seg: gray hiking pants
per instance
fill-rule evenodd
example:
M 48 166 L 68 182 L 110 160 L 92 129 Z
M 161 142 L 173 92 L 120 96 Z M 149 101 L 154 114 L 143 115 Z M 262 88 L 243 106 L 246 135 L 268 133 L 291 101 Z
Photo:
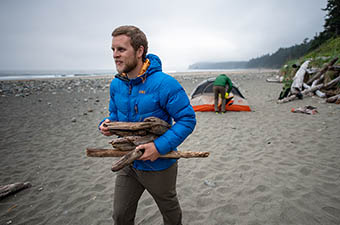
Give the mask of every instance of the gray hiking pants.
M 115 187 L 113 209 L 113 219 L 115 225 L 133 225 L 134 223 L 137 206 L 140 198 L 145 189 L 149 192 L 154 199 L 163 217 L 164 225 L 181 225 L 182 213 L 177 197 L 176 187 L 177 171 L 177 162 L 167 169 L 160 171 L 144 171 L 138 170 L 130 166 L 128 166 L 119 171 L 116 178 Z

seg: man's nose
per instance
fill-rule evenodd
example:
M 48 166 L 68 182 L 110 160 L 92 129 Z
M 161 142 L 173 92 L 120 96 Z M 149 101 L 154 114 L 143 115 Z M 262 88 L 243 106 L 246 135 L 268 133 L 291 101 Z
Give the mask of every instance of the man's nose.
M 118 58 L 120 55 L 118 51 L 113 51 L 113 58 Z

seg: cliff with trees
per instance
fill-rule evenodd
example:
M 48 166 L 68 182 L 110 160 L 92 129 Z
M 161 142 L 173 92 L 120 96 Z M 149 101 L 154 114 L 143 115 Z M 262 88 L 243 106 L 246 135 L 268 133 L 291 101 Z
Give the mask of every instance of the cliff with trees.
M 323 98 L 326 98 L 326 102 L 335 103 L 340 104 L 340 66 L 339 62 L 340 54 L 340 1 L 336 0 L 329 0 L 325 9 L 328 12 L 325 20 L 324 31 L 322 32 L 309 42 L 309 48 L 306 54 L 298 58 L 287 61 L 284 66 L 281 67 L 280 72 L 280 76 L 283 77 L 283 89 L 280 96 L 291 91 L 294 86 L 294 82 L 296 82 L 298 74 L 300 70 L 299 67 L 308 62 L 308 66 L 304 71 L 303 69 L 304 74 L 301 94 L 310 94 L 314 93 Z M 296 95 L 294 94 L 278 101 L 281 102 L 285 102 L 296 99 Z
M 277 69 L 295 60 L 302 60 L 305 56 L 312 57 L 312 56 L 317 57 L 318 53 L 320 57 L 327 55 L 327 56 L 339 54 L 338 48 L 332 48 L 337 46 L 338 38 L 340 35 L 340 0 L 328 0 L 326 6 L 323 10 L 327 12 L 324 25 L 324 30 L 318 34 L 316 34 L 314 38 L 310 40 L 306 39 L 301 43 L 287 48 L 279 48 L 275 53 L 263 55 L 263 56 L 251 59 L 249 61 L 235 62 L 202 63 L 196 63 L 189 66 L 189 69 L 233 69 L 240 68 L 238 69 L 251 68 L 273 68 Z M 328 53 L 325 53 L 327 47 L 320 47 L 325 44 L 328 46 L 332 46 Z M 316 50 L 320 48 L 324 50 Z M 329 44 L 330 41 L 333 44 Z M 318 63 L 322 63 L 322 59 L 321 61 Z

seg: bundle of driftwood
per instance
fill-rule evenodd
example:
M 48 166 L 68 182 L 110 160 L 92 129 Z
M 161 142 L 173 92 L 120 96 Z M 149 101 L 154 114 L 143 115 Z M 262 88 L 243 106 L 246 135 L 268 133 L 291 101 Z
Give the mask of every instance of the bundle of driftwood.
M 92 157 L 122 157 L 112 165 L 112 171 L 117 171 L 130 164 L 135 160 L 139 158 L 143 153 L 143 151 L 136 149 L 137 146 L 143 144 L 150 143 L 163 134 L 171 127 L 168 123 L 158 118 L 154 117 L 150 117 L 141 122 L 112 122 L 103 124 L 108 127 L 111 133 L 119 137 L 120 138 L 113 139 L 110 143 L 113 148 L 111 149 L 105 149 L 87 148 L 86 151 L 87 156 Z M 209 152 L 172 151 L 164 155 L 161 155 L 160 158 L 184 158 L 205 157 L 209 157 Z
M 339 86 L 340 82 L 340 66 L 335 65 L 338 59 L 337 57 L 332 60 L 329 63 L 319 70 L 318 70 L 313 74 L 304 73 L 302 79 L 307 82 L 303 82 L 302 86 L 305 89 L 300 92 L 304 96 L 316 94 L 318 96 L 322 98 L 326 98 L 326 102 L 340 104 L 340 90 Z M 277 101 L 279 103 L 284 103 L 298 99 L 299 96 L 297 94 L 293 94 L 285 98 Z M 329 81 L 326 77 L 326 72 L 331 71 L 333 79 Z

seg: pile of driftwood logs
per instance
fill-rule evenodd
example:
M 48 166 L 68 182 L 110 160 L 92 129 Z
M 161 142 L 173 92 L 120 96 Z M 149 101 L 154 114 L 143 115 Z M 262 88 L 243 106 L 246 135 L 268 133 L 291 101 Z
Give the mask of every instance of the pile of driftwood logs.
M 115 172 L 130 164 L 137 159 L 143 154 L 143 150 L 138 150 L 135 148 L 139 145 L 149 143 L 153 141 L 167 131 L 171 127 L 168 123 L 158 118 L 154 117 L 150 117 L 141 122 L 112 122 L 104 124 L 109 128 L 111 133 L 119 137 L 120 138 L 113 139 L 110 143 L 113 147 L 113 149 L 102 149 L 86 148 L 86 155 L 90 157 L 121 157 L 118 161 L 113 164 L 111 169 Z M 160 158 L 184 158 L 205 157 L 209 157 L 209 152 L 202 152 L 180 151 L 172 151 L 164 155 L 161 155 Z
M 322 68 L 314 73 L 310 74 L 306 72 L 302 75 L 304 75 L 303 80 L 306 81 L 302 84 L 304 89 L 300 92 L 304 96 L 311 95 L 315 94 L 322 98 L 326 98 L 326 102 L 340 104 L 340 66 L 333 65 L 337 62 L 338 58 L 337 57 L 332 60 L 326 65 Z M 285 98 L 277 101 L 279 103 L 285 103 L 297 99 L 298 97 L 295 93 Z M 326 72 L 332 72 L 333 80 L 328 81 L 330 76 L 326 77 Z

